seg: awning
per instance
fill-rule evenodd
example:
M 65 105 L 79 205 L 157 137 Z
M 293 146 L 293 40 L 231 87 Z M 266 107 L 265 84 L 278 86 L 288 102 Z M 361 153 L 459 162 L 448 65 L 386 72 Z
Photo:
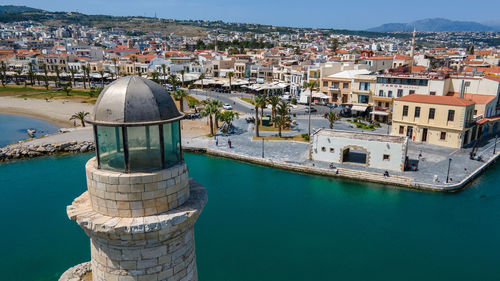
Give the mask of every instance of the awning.
M 370 113 L 373 115 L 388 116 L 389 114 L 388 112 L 378 111 L 374 111 Z
M 351 111 L 365 112 L 368 107 L 369 106 L 364 106 L 354 105 L 351 109 Z

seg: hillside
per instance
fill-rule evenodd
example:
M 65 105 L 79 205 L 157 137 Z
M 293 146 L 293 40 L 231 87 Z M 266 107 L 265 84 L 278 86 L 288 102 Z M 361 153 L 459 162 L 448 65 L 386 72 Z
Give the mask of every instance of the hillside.
M 482 24 L 476 22 L 462 21 L 454 21 L 446 19 L 440 18 L 436 18 L 432 19 L 428 19 L 420 20 L 408 23 L 392 23 L 384 24 L 380 26 L 374 28 L 368 29 L 368 31 L 383 32 L 411 31 L 415 28 L 419 31 L 430 32 L 461 32 L 476 31 L 480 32 L 495 31 L 495 28 Z

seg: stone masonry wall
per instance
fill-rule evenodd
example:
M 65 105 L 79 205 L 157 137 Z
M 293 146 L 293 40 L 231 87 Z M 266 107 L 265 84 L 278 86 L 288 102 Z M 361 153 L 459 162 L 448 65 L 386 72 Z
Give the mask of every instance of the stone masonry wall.
M 147 281 L 152 280 L 157 281 L 170 280 L 174 281 L 185 280 L 197 280 L 194 235 L 193 224 L 184 228 L 165 241 L 161 239 L 158 243 L 156 239 L 148 240 L 144 238 L 146 245 L 137 247 L 123 246 L 111 240 L 99 239 L 91 239 L 91 245 L 92 266 L 93 278 L 94 281 L 103 281 L 142 280 Z M 150 241 L 155 241 L 151 245 Z M 140 276 L 139 280 L 136 276 Z
M 117 217 L 138 217 L 147 216 L 163 212 L 177 207 L 183 204 L 189 197 L 189 179 L 187 166 L 185 164 L 177 165 L 171 168 L 149 173 L 136 173 L 130 174 L 97 169 L 96 159 L 92 158 L 86 165 L 87 177 L 87 183 L 93 210 L 102 214 Z

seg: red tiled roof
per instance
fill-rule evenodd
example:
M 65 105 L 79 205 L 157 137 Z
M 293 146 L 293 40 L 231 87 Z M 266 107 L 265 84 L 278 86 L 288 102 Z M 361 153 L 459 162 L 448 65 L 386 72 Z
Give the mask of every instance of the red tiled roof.
M 496 96 L 494 95 L 474 94 L 472 93 L 465 93 L 464 98 L 473 102 L 476 104 L 486 104 L 490 102 L 496 98 Z M 448 92 L 447 96 L 459 97 L 461 93 L 457 92 Z
M 475 103 L 472 101 L 452 96 L 436 96 L 417 94 L 413 94 L 411 95 L 405 96 L 395 99 L 395 101 L 402 101 L 422 103 L 439 104 L 445 105 L 462 106 L 467 106 Z
M 480 125 L 486 123 L 486 122 L 490 122 L 500 120 L 500 115 L 495 115 L 497 116 L 487 117 L 482 119 L 476 122 L 476 123 Z

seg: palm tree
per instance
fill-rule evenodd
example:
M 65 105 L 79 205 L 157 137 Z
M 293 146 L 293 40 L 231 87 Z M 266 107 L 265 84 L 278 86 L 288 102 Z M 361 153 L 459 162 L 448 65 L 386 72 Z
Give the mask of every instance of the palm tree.
M 83 79 L 84 89 L 86 89 L 86 72 L 87 68 L 86 66 L 82 66 L 83 75 Z
M 278 135 L 281 139 L 282 135 L 282 128 L 285 126 L 286 122 L 286 118 L 285 118 L 281 116 L 277 116 L 275 119 L 274 123 L 277 125 L 278 129 Z
M 100 70 L 99 73 L 101 77 L 101 87 L 104 88 L 104 74 L 105 74 L 104 70 Z
M 159 78 L 159 72 L 154 71 L 154 72 L 151 73 L 152 79 L 154 82 L 159 83 L 160 83 Z
M 6 87 L 6 81 L 7 77 L 6 73 L 7 67 L 5 62 L 3 60 L 1 63 L 2 80 L 2 86 L 5 87 Z
M 117 60 L 119 60 L 115 57 L 113 58 L 112 59 L 112 60 L 114 64 L 114 69 L 117 79 L 119 76 L 119 69 L 117 67 Z
M 228 72 L 227 75 L 228 79 L 229 77 L 229 93 L 231 93 L 232 87 L 232 77 L 234 76 L 234 72 L 230 71 L 232 72 Z
M 259 137 L 259 120 L 258 113 L 260 105 L 261 104 L 263 99 L 266 99 L 262 96 L 255 96 L 252 102 L 255 108 L 255 136 L 258 137 Z
M 161 65 L 163 76 L 163 84 L 167 83 L 166 82 L 165 80 L 166 78 L 165 79 L 166 75 L 166 65 L 164 64 Z
M 332 129 L 333 129 L 333 126 L 334 122 L 340 119 L 338 115 L 339 114 L 337 114 L 333 112 L 329 112 L 328 114 L 325 114 L 325 118 L 329 121 L 329 128 Z
M 60 70 L 58 65 L 56 65 L 54 69 L 54 70 L 56 74 L 56 87 L 59 87 L 60 81 Z
M 204 87 L 203 82 L 203 81 L 205 78 L 205 74 L 204 73 L 200 74 L 200 75 L 198 79 L 201 81 L 201 89 L 203 89 L 203 85 Z
M 264 109 L 266 108 L 267 104 L 267 97 L 263 95 L 261 100 L 260 98 L 259 101 L 259 107 L 261 110 L 261 120 L 263 119 L 264 115 Z
M 84 126 L 85 128 L 85 117 L 89 115 L 91 113 L 87 112 L 81 111 L 74 114 L 73 114 L 69 120 L 80 120 L 83 128 Z
M 47 66 L 44 64 L 41 66 L 44 72 L 45 87 L 48 91 L 49 86 L 48 77 L 48 73 Z
M 225 132 L 223 133 L 228 133 L 229 128 L 232 126 L 232 123 L 234 120 L 239 118 L 239 113 L 237 112 L 232 111 L 228 110 L 229 111 L 225 111 L 219 114 L 218 119 L 226 123 L 226 125 L 223 130 Z
M 74 68 L 71 68 L 69 69 L 71 74 L 71 78 L 73 86 L 76 86 L 75 79 L 75 74 L 76 72 Z
M 168 76 L 167 81 L 168 84 L 172 85 L 174 93 L 177 89 L 177 87 L 179 83 L 179 78 L 174 74 L 172 74 Z
M 205 106 L 202 112 L 202 115 L 207 117 L 207 116 L 209 117 L 210 135 L 212 136 L 214 135 L 213 120 L 213 115 L 218 109 L 213 106 L 210 102 L 209 100 L 204 100 L 203 102 Z
M 315 81 L 310 81 L 312 82 L 308 82 L 304 83 L 304 87 L 310 90 L 310 96 L 308 102 L 308 135 L 310 138 L 311 132 L 311 110 L 312 96 L 313 92 L 316 88 L 316 86 L 317 86 Z
M 137 61 L 137 57 L 134 55 L 132 55 L 130 59 L 132 61 L 133 65 L 134 76 L 136 73 L 136 68 L 135 64 Z
M 70 93 L 72 89 L 71 86 L 71 84 L 64 84 L 63 87 L 63 91 L 66 92 L 66 96 L 70 96 Z
M 216 129 L 220 128 L 219 127 L 219 122 L 218 124 L 219 119 L 220 109 L 223 105 L 223 104 L 220 100 L 214 99 L 215 100 L 210 100 L 211 104 L 213 105 L 215 109 L 214 113 L 215 125 Z
M 19 69 L 15 71 L 15 81 L 16 85 L 19 85 L 20 84 L 19 79 L 22 72 L 22 71 L 23 70 Z
M 174 92 L 173 90 L 172 95 L 174 99 L 179 101 L 180 105 L 180 111 L 183 112 L 183 102 L 187 95 L 185 91 L 181 89 L 175 91 Z
M 268 102 L 271 106 L 272 107 L 272 111 L 271 118 L 272 116 L 272 121 L 273 123 L 276 117 L 276 106 L 279 104 L 280 100 L 279 96 L 275 95 L 273 95 L 268 98 Z M 276 127 L 276 124 L 273 126 Z
M 31 85 L 34 85 L 34 79 L 33 64 L 32 62 L 29 62 L 28 65 L 29 66 L 28 75 L 30 79 Z
M 184 87 L 184 79 L 185 71 L 183 68 L 179 73 L 181 74 L 182 80 L 182 87 Z

